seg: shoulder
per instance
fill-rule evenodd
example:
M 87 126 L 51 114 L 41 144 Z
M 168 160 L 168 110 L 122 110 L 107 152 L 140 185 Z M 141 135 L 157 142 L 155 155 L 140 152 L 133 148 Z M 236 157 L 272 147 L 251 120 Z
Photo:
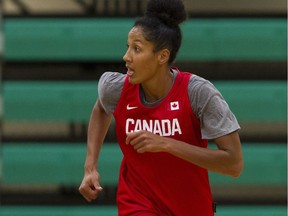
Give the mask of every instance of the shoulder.
M 189 80 L 188 85 L 188 92 L 196 94 L 197 93 L 201 90 L 212 91 L 212 92 L 217 91 L 217 90 L 213 84 L 209 81 L 208 80 L 197 75 L 193 74 L 189 72 L 180 72 L 177 68 L 173 70 L 175 74 L 176 75 L 180 74 L 180 75 L 188 77 Z
M 190 91 L 194 91 L 198 92 L 200 90 L 204 90 L 210 91 L 208 90 L 216 91 L 218 91 L 217 90 L 213 84 L 209 81 L 208 80 L 197 75 L 193 74 L 190 78 L 189 83 L 189 89 Z
M 177 68 L 173 68 L 174 73 L 175 77 L 179 75 L 188 77 L 188 95 L 190 102 L 190 104 L 194 112 L 199 119 L 201 112 L 201 111 L 206 102 L 214 96 L 217 95 L 221 97 L 222 97 L 220 93 L 212 83 L 208 80 L 204 78 L 194 74 L 192 74 L 189 72 L 180 72 Z
M 222 98 L 222 96 L 215 86 L 209 81 L 204 78 L 201 77 L 193 74 L 190 78 L 188 86 L 188 93 L 191 105 L 194 111 L 198 118 L 201 114 L 201 111 L 208 101 L 215 96 Z
M 104 72 L 101 76 L 99 80 L 99 84 L 104 85 L 112 85 L 116 83 L 122 83 L 123 85 L 125 78 L 125 74 L 124 74 L 117 72 Z
M 106 112 L 110 112 L 112 113 L 120 97 L 123 87 L 126 75 L 118 72 L 106 72 L 104 73 L 103 73 L 99 80 L 98 88 L 98 92 L 99 98 Z

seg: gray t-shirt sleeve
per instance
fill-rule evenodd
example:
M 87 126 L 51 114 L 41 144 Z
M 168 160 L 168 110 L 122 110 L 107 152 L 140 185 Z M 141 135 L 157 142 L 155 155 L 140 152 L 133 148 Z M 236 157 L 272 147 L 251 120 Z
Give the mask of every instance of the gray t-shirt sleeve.
M 212 83 L 194 74 L 190 79 L 188 88 L 188 92 L 192 108 L 195 114 L 200 121 L 201 125 L 202 139 L 214 139 L 223 136 L 240 129 L 240 127 L 236 118 L 230 109 L 220 92 L 216 89 Z
M 103 73 L 99 80 L 98 87 L 98 92 L 99 98 L 98 98 L 103 107 L 105 111 L 109 114 L 113 113 L 116 106 L 119 100 L 121 94 L 125 79 L 125 75 L 121 73 L 115 72 L 107 72 Z

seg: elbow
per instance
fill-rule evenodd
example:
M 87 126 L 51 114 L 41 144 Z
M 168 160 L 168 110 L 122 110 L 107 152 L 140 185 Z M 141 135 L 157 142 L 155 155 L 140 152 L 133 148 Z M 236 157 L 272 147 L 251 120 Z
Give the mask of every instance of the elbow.
M 243 170 L 243 160 L 239 160 L 241 161 L 237 161 L 237 163 L 236 163 L 232 166 L 231 167 L 229 174 L 230 176 L 234 178 L 238 178 L 240 177 Z

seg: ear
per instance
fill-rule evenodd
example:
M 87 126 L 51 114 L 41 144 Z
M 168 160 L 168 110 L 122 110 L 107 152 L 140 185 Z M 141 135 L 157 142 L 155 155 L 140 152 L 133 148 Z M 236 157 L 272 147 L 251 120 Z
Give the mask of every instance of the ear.
M 168 49 L 164 49 L 160 51 L 158 57 L 158 61 L 160 65 L 161 63 L 161 65 L 166 63 L 169 61 L 170 55 L 170 51 Z

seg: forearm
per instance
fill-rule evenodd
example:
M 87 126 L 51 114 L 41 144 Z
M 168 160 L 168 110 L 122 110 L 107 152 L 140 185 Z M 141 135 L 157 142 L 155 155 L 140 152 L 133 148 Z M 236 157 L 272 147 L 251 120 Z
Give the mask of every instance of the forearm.
M 108 115 L 104 110 L 101 105 L 99 101 L 97 101 L 95 105 L 91 114 L 91 115 L 88 128 L 87 141 L 87 151 L 85 165 L 85 172 L 96 168 L 97 170 L 98 163 L 98 159 L 102 145 L 110 124 L 111 123 L 112 115 Z
M 234 134 L 227 137 L 220 138 L 220 140 L 216 140 L 216 144 L 218 145 L 218 149 L 203 148 L 185 143 L 183 142 L 170 139 L 167 140 L 166 151 L 171 154 L 182 159 L 206 169 L 212 171 L 222 174 L 227 175 L 234 177 L 238 177 L 242 170 L 243 163 L 242 158 L 242 154 L 241 150 L 240 141 L 235 134 Z M 225 140 L 225 145 L 222 144 L 222 140 Z

